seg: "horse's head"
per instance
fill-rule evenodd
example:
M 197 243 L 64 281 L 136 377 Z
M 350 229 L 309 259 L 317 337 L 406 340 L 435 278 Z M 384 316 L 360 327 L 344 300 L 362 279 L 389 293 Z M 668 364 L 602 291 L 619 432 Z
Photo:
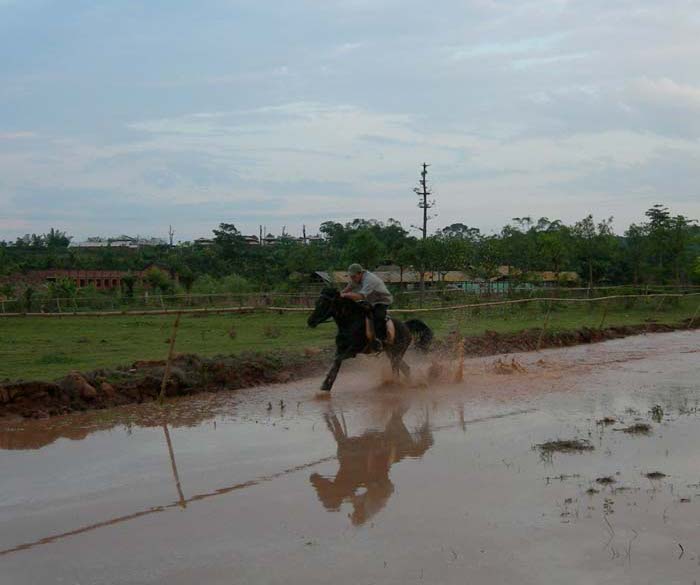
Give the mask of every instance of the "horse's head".
M 336 300 L 340 298 L 340 293 L 335 287 L 325 287 L 322 291 L 316 302 L 314 310 L 307 320 L 307 324 L 313 328 L 332 317 Z

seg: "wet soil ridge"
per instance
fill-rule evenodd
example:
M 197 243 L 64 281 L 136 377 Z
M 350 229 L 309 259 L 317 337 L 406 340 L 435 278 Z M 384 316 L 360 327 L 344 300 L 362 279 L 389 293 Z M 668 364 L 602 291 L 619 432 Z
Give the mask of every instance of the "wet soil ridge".
M 139 403 L 157 399 L 165 368 L 164 361 L 139 361 L 128 367 L 95 370 L 87 373 L 71 372 L 63 378 L 53 382 L 0 380 L 0 416 L 20 416 L 28 418 L 44 418 L 76 411 L 105 408 L 131 403 Z M 166 396 L 188 395 L 203 391 L 233 390 L 265 384 L 286 382 L 316 374 L 330 363 L 332 356 L 330 349 L 320 350 L 307 350 L 303 353 L 278 351 L 203 358 L 189 353 L 175 357 L 166 391 Z M 534 350 L 547 347 L 564 347 L 605 341 L 648 332 L 668 332 L 689 327 L 690 318 L 675 325 L 650 323 L 641 325 L 615 326 L 602 329 L 582 328 L 578 330 L 561 332 L 536 329 L 504 334 L 488 330 L 482 335 L 464 338 L 465 356 L 483 356 Z M 453 341 L 445 339 L 435 341 L 433 348 L 436 352 L 454 351 Z M 518 365 L 514 362 L 502 364 L 504 373 L 513 373 Z M 700 320 L 693 327 L 700 328 Z
M 588 440 L 558 440 L 560 439 L 550 441 L 537 445 L 541 452 L 548 455 L 559 452 L 564 453 L 577 453 L 595 450 Z
M 646 423 L 640 423 L 638 422 L 627 427 L 620 429 L 616 429 L 628 434 L 644 435 L 648 435 L 652 433 L 652 428 L 650 424 Z
M 54 382 L 32 381 L 0 382 L 0 416 L 21 416 L 27 418 L 45 418 L 70 412 L 105 408 L 127 404 L 153 401 L 159 396 L 166 363 L 162 361 L 137 361 L 129 367 L 114 369 L 101 369 L 86 373 L 73 372 Z M 181 396 L 207 391 L 232 390 L 265 384 L 282 383 L 305 377 L 321 369 L 331 359 L 327 352 L 297 354 L 278 352 L 262 354 L 254 353 L 223 357 L 203 358 L 190 354 L 177 355 L 172 363 L 165 396 Z
M 601 329 L 584 327 L 580 329 L 568 331 L 543 331 L 539 328 L 513 333 L 501 333 L 487 330 L 482 335 L 464 338 L 465 355 L 482 356 L 523 351 L 532 351 L 542 348 L 552 348 L 573 346 L 583 344 L 594 343 L 646 333 L 663 332 L 669 332 L 681 329 L 688 329 L 690 324 L 692 329 L 700 328 L 700 319 L 691 324 L 691 319 L 686 319 L 676 324 L 667 324 L 651 323 L 621 326 L 613 326 Z

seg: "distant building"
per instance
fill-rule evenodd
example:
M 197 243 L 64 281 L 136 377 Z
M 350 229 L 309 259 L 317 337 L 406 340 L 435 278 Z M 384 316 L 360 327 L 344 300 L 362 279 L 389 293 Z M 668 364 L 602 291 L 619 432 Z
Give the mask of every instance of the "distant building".
M 112 289 L 121 287 L 122 278 L 128 274 L 128 271 L 110 270 L 77 270 L 55 269 L 53 270 L 34 270 L 21 274 L 12 275 L 6 278 L 11 283 L 21 283 L 30 284 L 34 286 L 39 286 L 65 279 L 71 279 L 79 289 L 90 286 L 94 286 L 98 289 Z M 141 275 L 134 274 L 138 281 L 142 280 Z
M 539 279 L 546 286 L 555 286 L 563 284 L 574 284 L 580 282 L 580 277 L 577 272 L 567 271 L 558 272 L 548 271 L 544 271 L 540 272 L 534 272 L 530 273 L 530 281 L 534 282 Z
M 408 288 L 412 288 L 416 286 L 420 283 L 420 273 L 412 268 L 404 268 L 403 271 L 400 267 L 393 265 L 381 266 L 371 271 L 378 276 L 387 284 L 402 286 Z M 446 271 L 442 272 L 432 271 L 426 271 L 424 274 L 424 281 L 426 286 L 430 287 L 439 283 L 443 283 L 454 284 L 469 281 L 470 277 L 467 273 L 460 271 Z M 323 282 L 335 285 L 347 283 L 349 279 L 349 274 L 345 271 L 333 271 L 331 272 L 317 271 L 312 275 L 312 281 Z
M 38 286 L 65 279 L 73 280 L 77 288 L 92 286 L 100 290 L 117 289 L 121 288 L 123 278 L 128 275 L 133 275 L 138 286 L 143 286 L 148 270 L 155 269 L 162 271 L 177 282 L 178 278 L 177 273 L 173 273 L 158 265 L 153 264 L 139 271 L 105 270 L 72 270 L 64 269 L 42 270 L 32 270 L 25 273 L 19 273 L 0 279 L 0 282 L 17 283 L 24 283 Z
M 70 242 L 69 247 L 73 248 L 94 249 L 111 247 L 109 248 L 137 249 L 143 247 L 167 246 L 167 242 L 160 238 L 152 238 L 134 237 L 124 235 L 114 238 L 90 237 L 82 242 Z
M 245 242 L 249 245 L 260 245 L 260 240 L 258 236 L 254 235 L 244 235 L 243 238 Z

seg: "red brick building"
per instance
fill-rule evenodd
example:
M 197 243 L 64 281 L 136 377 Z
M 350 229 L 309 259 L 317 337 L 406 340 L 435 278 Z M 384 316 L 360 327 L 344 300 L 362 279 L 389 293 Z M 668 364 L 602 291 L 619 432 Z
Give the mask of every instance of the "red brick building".
M 65 269 L 33 270 L 25 273 L 12 275 L 4 279 L 6 282 L 15 283 L 25 282 L 35 285 L 40 285 L 64 279 L 70 279 L 80 288 L 91 286 L 101 290 L 110 289 L 119 289 L 122 285 L 122 279 L 130 273 L 136 278 L 136 286 L 142 286 L 148 270 L 155 268 L 164 272 L 170 277 L 170 273 L 162 267 L 152 265 L 141 271 L 103 270 L 69 270 Z M 174 278 L 177 283 L 177 273 Z

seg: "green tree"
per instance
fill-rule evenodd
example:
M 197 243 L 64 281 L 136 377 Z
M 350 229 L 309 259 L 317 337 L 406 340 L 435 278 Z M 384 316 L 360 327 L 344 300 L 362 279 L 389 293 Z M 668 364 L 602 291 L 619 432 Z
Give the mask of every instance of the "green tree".
M 537 239 L 537 253 L 539 260 L 539 267 L 548 270 L 553 270 L 558 280 L 559 274 L 568 263 L 572 252 L 572 246 L 570 230 L 559 221 L 556 221 L 549 224 L 546 230 L 538 232 Z
M 154 292 L 159 290 L 162 294 L 166 294 L 172 290 L 172 283 L 167 274 L 162 270 L 156 267 L 151 267 L 145 272 L 144 279 L 149 286 Z
M 129 299 L 133 298 L 134 292 L 134 287 L 136 282 L 136 278 L 133 273 L 129 272 L 121 278 L 121 285 L 126 297 Z
M 246 259 L 249 255 L 249 246 L 233 223 L 220 223 L 218 229 L 212 230 L 215 236 L 214 240 L 218 249 L 220 256 L 227 261 L 230 268 L 235 271 L 245 270 Z
M 692 259 L 689 253 L 689 248 L 691 241 L 691 233 L 690 228 L 695 220 L 690 220 L 682 215 L 678 215 L 671 218 L 669 224 L 668 252 L 669 260 L 673 270 L 673 278 L 677 285 L 688 277 L 691 270 L 692 263 Z
M 32 312 L 33 305 L 33 301 L 36 291 L 34 287 L 28 284 L 24 289 L 23 294 L 24 306 L 26 312 Z
M 644 269 L 647 252 L 647 239 L 645 227 L 633 223 L 629 226 L 624 235 L 623 245 L 623 256 L 625 263 L 633 284 L 639 284 L 641 280 Z
M 77 293 L 77 285 L 72 279 L 66 278 L 60 278 L 54 282 L 50 282 L 48 286 L 48 295 L 50 299 L 62 299 L 71 300 L 75 298 Z
M 593 286 L 594 282 L 602 277 L 607 267 L 612 263 L 614 250 L 618 244 L 612 230 L 612 217 L 602 221 L 597 224 L 593 221 L 593 216 L 589 214 L 582 220 L 576 223 L 572 229 L 572 233 L 575 238 L 576 253 L 581 267 L 580 273 L 586 274 L 589 288 Z
M 183 286 L 188 296 L 191 294 L 193 284 L 196 279 L 194 272 L 187 266 L 182 266 L 178 272 L 179 281 Z
M 358 262 L 364 267 L 371 269 L 375 268 L 384 258 L 386 250 L 383 245 L 372 232 L 367 229 L 360 229 L 350 237 L 344 251 L 344 257 L 347 263 Z
M 65 233 L 57 229 L 51 228 L 49 232 L 43 236 L 44 243 L 47 248 L 67 248 L 72 238 Z

